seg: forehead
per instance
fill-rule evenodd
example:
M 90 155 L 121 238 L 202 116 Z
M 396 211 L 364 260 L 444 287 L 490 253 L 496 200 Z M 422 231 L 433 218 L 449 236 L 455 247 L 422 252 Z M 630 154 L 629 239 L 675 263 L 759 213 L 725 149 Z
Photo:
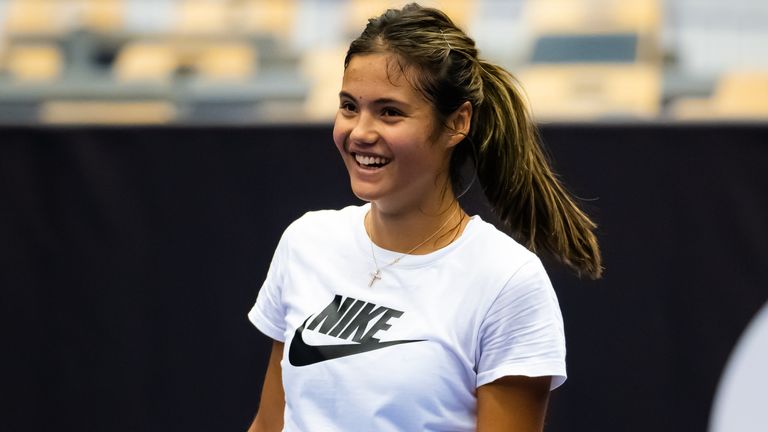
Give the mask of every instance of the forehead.
M 356 55 L 351 58 L 344 72 L 342 89 L 356 98 L 376 97 L 396 97 L 412 102 L 419 101 L 426 102 L 420 93 L 416 90 L 405 76 L 407 72 L 402 69 L 396 55 L 389 53 L 373 53 L 375 54 Z

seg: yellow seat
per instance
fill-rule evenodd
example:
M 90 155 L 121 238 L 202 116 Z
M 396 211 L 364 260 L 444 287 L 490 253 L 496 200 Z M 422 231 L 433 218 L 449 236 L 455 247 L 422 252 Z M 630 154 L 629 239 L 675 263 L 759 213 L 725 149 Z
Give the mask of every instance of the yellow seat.
M 613 0 L 536 0 L 525 3 L 526 22 L 537 33 L 577 31 L 604 31 L 618 28 L 636 32 L 654 32 L 658 30 L 661 22 L 661 9 L 659 0 L 635 0 L 631 1 Z
M 710 98 L 681 98 L 673 103 L 670 110 L 673 117 L 682 120 L 744 119 L 745 120 L 768 119 L 768 70 L 762 71 L 732 71 L 723 75 L 715 87 L 713 94 Z
M 618 0 L 538 0 L 526 3 L 526 16 L 534 36 L 531 40 L 553 42 L 555 47 L 536 54 L 538 62 L 527 66 L 517 73 L 528 95 L 534 115 L 539 119 L 588 120 L 609 117 L 635 117 L 648 118 L 657 116 L 660 111 L 662 86 L 661 57 L 657 39 L 661 21 L 659 0 L 639 0 L 630 2 Z M 591 38 L 619 44 L 603 53 L 596 44 L 594 53 L 583 52 L 580 57 L 572 54 L 580 52 L 567 46 L 569 42 L 580 43 L 578 38 Z
M 568 66 L 558 65 L 542 65 L 523 70 L 517 75 L 528 97 L 532 111 L 537 120 L 590 120 L 607 117 L 632 117 L 649 118 L 658 115 L 660 107 L 661 83 L 661 71 L 653 65 L 632 64 L 628 65 L 616 64 L 603 65 L 599 64 L 573 64 Z
M 171 102 L 165 101 L 91 101 L 87 100 L 71 101 L 62 101 L 52 100 L 42 104 L 40 112 L 40 122 L 54 124 L 164 124 L 173 121 L 177 114 L 175 106 Z
M 236 13 L 234 24 L 236 30 L 246 33 L 273 36 L 276 38 L 286 40 L 290 38 L 294 31 L 295 19 L 298 12 L 298 6 L 296 0 L 245 0 L 240 5 L 235 7 Z
M 35 44 L 33 45 L 18 45 L 10 47 L 7 54 L 6 67 L 13 79 L 20 82 L 32 82 L 51 81 L 55 80 L 60 76 L 63 69 L 63 57 L 57 46 L 46 44 Z
M 65 31 L 70 23 L 66 21 L 67 15 L 66 13 L 68 5 L 64 2 L 53 0 L 11 0 L 8 5 L 5 26 L 5 32 L 9 34 L 29 34 L 50 35 L 59 34 Z
M 231 30 L 231 16 L 232 10 L 229 4 L 226 2 L 211 0 L 184 0 L 178 3 L 175 23 L 173 31 L 182 34 L 222 34 Z
M 404 4 L 409 2 L 393 0 L 348 0 L 345 14 L 347 18 L 346 21 L 349 25 L 345 31 L 349 34 L 356 36 L 359 35 L 368 19 L 379 16 L 385 11 L 390 8 L 402 8 Z M 471 21 L 475 12 L 477 5 L 477 1 L 459 0 L 433 0 L 419 2 L 420 5 L 427 7 L 435 7 L 443 11 L 453 20 L 456 25 L 465 30 Z
M 249 43 L 236 41 L 212 42 L 179 39 L 166 41 L 138 42 L 130 43 L 121 49 L 115 61 L 113 71 L 115 78 L 121 81 L 170 81 L 179 69 L 187 69 L 199 75 L 200 78 L 218 81 L 246 81 L 255 75 L 257 68 L 257 54 Z
M 224 42 L 222 43 L 214 43 L 202 48 L 192 62 L 192 66 L 201 78 L 219 81 L 245 81 L 253 77 L 256 72 L 257 60 L 257 55 L 253 48 L 247 43 L 243 42 Z
M 97 31 L 105 32 L 118 30 L 122 27 L 123 23 L 125 8 L 124 0 L 80 0 L 83 2 L 81 11 L 80 24 L 85 28 Z
M 125 45 L 119 52 L 113 67 L 113 74 L 118 81 L 166 81 L 171 79 L 178 66 L 178 62 L 174 48 L 170 44 L 162 42 L 136 42 Z
M 718 85 L 715 92 L 715 103 L 718 111 L 724 115 L 731 116 L 768 118 L 768 71 L 735 71 L 725 75 Z

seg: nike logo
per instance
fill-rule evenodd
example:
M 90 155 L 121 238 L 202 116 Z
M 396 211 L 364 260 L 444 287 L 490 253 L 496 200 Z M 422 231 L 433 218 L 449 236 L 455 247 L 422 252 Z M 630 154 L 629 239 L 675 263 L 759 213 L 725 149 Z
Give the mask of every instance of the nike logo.
M 400 340 L 381 342 L 373 336 L 380 331 L 385 331 L 392 326 L 387 321 L 401 316 L 404 312 L 351 298 L 343 299 L 340 295 L 336 295 L 332 302 L 309 323 L 312 316 L 308 317 L 300 327 L 296 330 L 289 349 L 289 360 L 290 364 L 297 367 L 310 365 L 321 362 L 363 353 L 396 345 L 424 341 L 422 340 Z M 320 333 L 345 339 L 351 336 L 353 341 L 359 343 L 326 345 L 308 345 L 302 336 L 305 329 L 314 330 L 320 323 Z M 368 330 L 368 323 L 377 317 L 379 318 Z
M 311 317 L 309 317 L 302 326 L 297 329 L 289 349 L 289 360 L 290 364 L 297 367 L 306 366 L 325 361 L 363 353 L 396 345 L 424 341 L 422 340 L 401 340 L 381 342 L 369 342 L 358 344 L 314 345 L 308 345 L 303 338 L 302 333 L 307 323 Z

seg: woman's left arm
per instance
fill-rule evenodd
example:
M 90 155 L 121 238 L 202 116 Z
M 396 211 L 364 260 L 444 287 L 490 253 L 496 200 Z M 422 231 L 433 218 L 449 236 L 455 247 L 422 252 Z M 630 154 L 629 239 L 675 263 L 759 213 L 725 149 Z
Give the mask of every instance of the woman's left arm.
M 477 432 L 494 432 L 498 431 L 511 432 L 541 432 L 543 428 L 549 396 L 551 377 L 506 376 L 481 386 L 477 390 Z

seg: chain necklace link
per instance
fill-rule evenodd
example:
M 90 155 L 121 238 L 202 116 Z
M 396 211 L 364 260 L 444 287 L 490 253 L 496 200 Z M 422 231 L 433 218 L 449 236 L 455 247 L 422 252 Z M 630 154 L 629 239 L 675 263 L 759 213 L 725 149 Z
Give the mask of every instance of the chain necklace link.
M 442 231 L 459 211 L 460 207 L 457 202 L 455 210 L 437 230 L 424 240 L 412 248 L 408 251 L 397 257 L 392 261 L 384 266 L 380 267 L 374 251 L 373 244 L 372 233 L 369 237 L 372 258 L 373 258 L 376 269 L 376 272 L 370 273 L 371 279 L 368 285 L 371 288 L 375 282 L 382 279 L 381 272 L 382 270 L 395 265 L 400 262 L 401 259 L 410 254 L 429 241 Z M 369 212 L 366 216 L 370 216 L 370 210 Z

